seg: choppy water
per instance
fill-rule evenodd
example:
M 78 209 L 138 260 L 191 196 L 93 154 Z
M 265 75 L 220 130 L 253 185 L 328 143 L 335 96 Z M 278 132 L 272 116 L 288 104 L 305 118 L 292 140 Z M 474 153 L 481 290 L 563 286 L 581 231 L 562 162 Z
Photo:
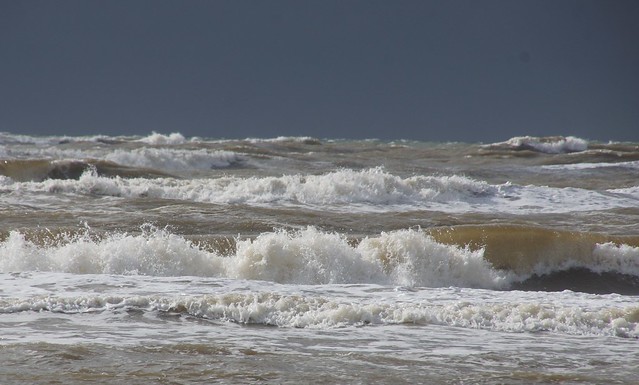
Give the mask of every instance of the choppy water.
M 639 353 L 639 143 L 598 143 L 572 137 L 535 138 L 521 137 L 493 144 L 356 141 L 297 138 L 222 140 L 155 134 L 144 137 L 37 137 L 0 133 L 0 382 L 4 384 L 85 383 L 251 383 L 637 383 Z

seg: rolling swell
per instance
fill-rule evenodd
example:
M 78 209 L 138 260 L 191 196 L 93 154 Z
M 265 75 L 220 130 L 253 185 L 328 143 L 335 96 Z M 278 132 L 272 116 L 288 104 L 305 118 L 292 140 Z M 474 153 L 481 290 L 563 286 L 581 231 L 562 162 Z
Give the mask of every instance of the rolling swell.
M 615 236 L 593 233 L 554 230 L 528 226 L 502 225 L 492 226 L 459 226 L 433 229 L 428 232 L 439 242 L 467 247 L 472 250 L 482 249 L 484 258 L 497 269 L 511 271 L 519 277 L 512 283 L 511 288 L 521 290 L 534 290 L 553 291 L 568 290 L 592 293 L 613 293 L 639 295 L 639 236 Z
M 610 143 L 590 142 L 580 138 L 568 136 L 538 137 L 525 136 L 521 137 L 515 137 L 503 142 L 489 144 L 480 146 L 478 155 L 501 158 L 542 158 L 542 164 L 563 164 L 604 163 L 630 162 L 639 160 L 639 147 L 631 143 Z
M 588 142 L 583 139 L 571 136 L 565 137 L 561 136 L 543 137 L 521 136 L 523 137 L 514 137 L 504 142 L 495 143 L 485 146 L 486 149 L 497 151 L 527 151 L 535 153 L 557 154 L 564 153 L 580 152 L 588 149 Z
M 96 176 L 105 177 L 142 178 L 151 178 L 166 177 L 170 175 L 160 171 L 147 168 L 131 167 L 121 165 L 114 162 L 101 160 L 53 160 L 34 159 L 30 160 L 8 160 L 0 161 L 0 174 L 20 182 L 41 182 L 48 179 L 67 180 L 78 180 L 85 172 L 92 171 Z
M 600 273 L 594 272 L 586 268 L 571 268 L 564 271 L 552 272 L 548 274 L 540 275 L 536 274 L 524 281 L 512 283 L 511 288 L 516 290 L 533 291 L 559 291 L 568 290 L 578 292 L 597 294 L 606 294 L 615 293 L 623 295 L 639 295 L 639 277 L 635 275 L 625 274 L 613 272 L 604 272 Z

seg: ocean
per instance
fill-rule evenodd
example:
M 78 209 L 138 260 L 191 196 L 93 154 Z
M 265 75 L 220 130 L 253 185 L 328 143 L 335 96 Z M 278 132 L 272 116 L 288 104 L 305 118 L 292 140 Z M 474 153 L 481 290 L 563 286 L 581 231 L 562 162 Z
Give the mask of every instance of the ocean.
M 438 143 L 411 141 L 339 140 L 305 137 L 229 140 L 154 133 L 147 136 L 32 136 L 0 132 L 0 384 L 188 384 L 207 383 L 338 384 L 518 384 L 541 383 L 584 384 L 637 384 L 639 369 L 639 143 L 597 142 L 575 137 L 515 137 L 500 143 Z

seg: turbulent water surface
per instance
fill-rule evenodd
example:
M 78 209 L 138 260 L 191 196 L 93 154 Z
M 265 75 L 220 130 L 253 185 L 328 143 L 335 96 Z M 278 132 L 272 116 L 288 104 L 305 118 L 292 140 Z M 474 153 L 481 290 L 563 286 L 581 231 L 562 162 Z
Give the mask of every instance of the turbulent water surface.
M 1 133 L 0 138 L 0 383 L 4 384 L 155 383 L 180 384 L 203 383 L 606 383 L 635 384 L 639 373 L 639 143 L 598 143 L 572 137 L 519 137 L 493 144 L 357 141 L 288 137 L 269 139 L 219 140 L 157 134 L 141 137 L 38 137 Z

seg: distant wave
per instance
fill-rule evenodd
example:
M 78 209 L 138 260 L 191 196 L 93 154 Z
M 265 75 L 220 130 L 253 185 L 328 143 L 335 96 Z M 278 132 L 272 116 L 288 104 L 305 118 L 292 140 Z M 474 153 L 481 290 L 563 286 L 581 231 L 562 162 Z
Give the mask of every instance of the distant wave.
M 116 150 L 108 154 L 105 159 L 122 165 L 148 168 L 166 171 L 182 171 L 205 170 L 215 168 L 222 168 L 241 163 L 244 159 L 235 152 L 227 151 L 210 151 L 203 149 L 184 151 L 184 150 L 161 148 L 142 148 L 131 150 Z
M 250 143 L 281 143 L 292 142 L 304 144 L 321 144 L 321 140 L 308 136 L 282 136 L 271 138 L 251 138 L 230 140 L 226 139 L 212 139 L 204 140 L 203 138 L 197 137 L 188 138 L 179 132 L 175 132 L 168 134 L 157 133 L 155 131 L 148 135 L 137 139 L 134 141 L 154 146 L 172 146 L 195 142 L 209 142 L 220 143 L 232 141 L 244 141 Z
M 6 160 L 0 163 L 0 175 L 8 177 L 17 182 L 42 182 L 49 179 L 64 180 L 78 180 L 86 173 L 92 174 L 101 177 L 149 178 L 166 177 L 170 175 L 164 172 L 148 168 L 132 167 L 124 166 L 110 161 L 96 160 L 92 159 L 84 160 L 74 160 L 70 159 L 56 160 L 34 159 L 32 160 Z
M 262 233 L 254 239 L 228 240 L 234 244 L 218 250 L 205 248 L 169 231 L 146 226 L 140 234 L 114 233 L 101 236 L 91 235 L 88 231 L 54 234 L 46 232 L 28 235 L 15 230 L 5 234 L 0 246 L 0 272 L 31 271 L 54 271 L 81 274 L 138 274 L 156 276 L 204 276 L 267 281 L 291 284 L 350 284 L 359 283 L 421 287 L 464 287 L 494 289 L 516 288 L 534 290 L 560 290 L 567 289 L 597 293 L 608 292 L 612 288 L 624 293 L 639 294 L 639 238 L 617 239 L 600 235 L 563 232 L 523 227 L 464 227 L 447 231 L 412 229 L 392 231 L 354 241 L 340 234 L 327 232 L 311 227 L 296 231 L 278 231 Z M 546 279 L 547 289 L 540 277 L 551 277 L 560 273 L 568 280 L 558 283 Z M 465 246 L 456 245 L 467 241 Z
M 154 132 L 149 135 L 137 140 L 140 142 L 152 145 L 177 145 L 186 143 L 187 139 L 180 133 L 172 133 L 167 135 Z
M 561 136 L 543 137 L 522 136 L 520 137 L 514 137 L 504 142 L 494 143 L 484 147 L 494 149 L 506 149 L 519 151 L 526 150 L 543 153 L 552 154 L 568 153 L 586 151 L 588 148 L 588 141 L 583 139 L 571 136 L 565 137 Z
M 237 166 L 245 164 L 246 158 L 234 152 L 221 150 L 213 151 L 204 149 L 186 150 L 167 148 L 150 148 L 145 147 L 126 150 L 116 149 L 105 154 L 84 152 L 78 149 L 64 150 L 53 149 L 40 151 L 30 155 L 38 158 L 22 159 L 12 159 L 8 155 L 6 160 L 0 162 L 0 175 L 5 175 L 17 181 L 42 181 L 48 179 L 79 179 L 84 172 L 93 170 L 97 176 L 110 177 L 147 177 L 168 176 L 177 171 L 190 171 L 207 170 Z M 102 159 L 95 159 L 98 154 Z
M 103 135 L 81 136 L 37 136 L 17 134 L 4 132 L 0 132 L 0 145 L 19 145 L 33 144 L 42 146 L 45 145 L 55 145 L 73 142 L 98 142 L 115 140 L 115 138 Z
M 247 138 L 246 141 L 252 143 L 275 143 L 282 142 L 280 143 L 292 142 L 306 144 L 316 145 L 321 144 L 321 140 L 312 137 L 306 136 L 297 137 L 291 136 L 282 136 L 274 138 Z
M 98 135 L 76 136 L 70 136 L 66 135 L 60 136 L 53 135 L 47 136 L 41 136 L 16 134 L 5 132 L 0 132 L 0 145 L 13 144 L 26 144 L 49 145 L 54 145 L 67 143 L 82 142 L 119 143 L 128 141 L 144 143 L 150 145 L 177 145 L 187 143 L 189 140 L 184 137 L 181 133 L 177 132 L 166 135 L 161 133 L 153 132 L 145 137 L 121 136 Z

